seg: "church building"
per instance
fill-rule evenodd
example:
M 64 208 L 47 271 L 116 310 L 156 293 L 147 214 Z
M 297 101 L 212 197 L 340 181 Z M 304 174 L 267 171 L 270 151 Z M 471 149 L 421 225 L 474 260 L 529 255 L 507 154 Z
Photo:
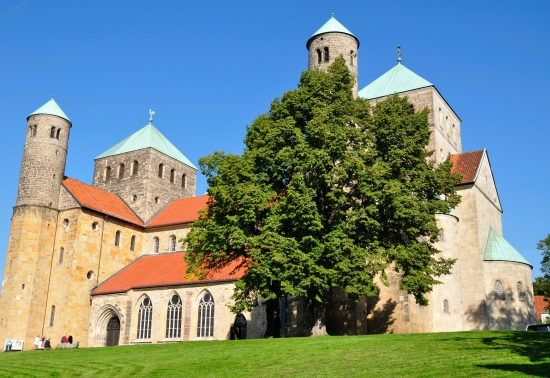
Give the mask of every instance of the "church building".
M 243 272 L 232 275 L 233 266 L 210 272 L 202 280 L 186 274 L 181 239 L 185 237 L 201 209 L 207 208 L 209 196 L 196 196 L 197 168 L 153 124 L 152 114 L 147 125 L 96 157 L 91 185 L 65 176 L 65 167 L 72 122 L 53 98 L 28 116 L 17 196 L 13 212 L 0 304 L 0 340 L 24 339 L 27 350 L 37 334 L 57 339 L 69 333 L 85 347 L 201 340 L 265 337 L 266 311 L 262 305 L 250 313 L 233 314 L 228 310 L 235 282 Z M 457 259 L 451 275 L 443 276 L 428 297 L 431 305 L 423 307 L 416 304 L 413 296 L 399 289 L 399 274 L 388 271 L 390 287 L 380 286 L 380 295 L 354 303 L 348 303 L 344 295 L 335 297 L 327 330 L 334 334 L 402 333 L 497 329 L 521 329 L 535 321 L 531 266 L 502 236 L 502 208 L 487 149 L 462 152 L 460 118 L 433 84 L 406 68 L 401 62 L 360 90 L 358 86 L 358 61 L 359 39 L 333 17 L 307 40 L 308 68 L 324 70 L 341 54 L 355 78 L 354 94 L 374 104 L 395 93 L 407 97 L 417 112 L 428 107 L 431 136 L 427 149 L 435 151 L 433 158 L 437 165 L 450 157 L 454 171 L 462 174 L 462 183 L 455 188 L 463 200 L 450 214 L 436 214 L 441 234 L 436 246 L 444 257 Z M 288 298 L 281 301 L 282 335 L 301 336 L 300 299 Z

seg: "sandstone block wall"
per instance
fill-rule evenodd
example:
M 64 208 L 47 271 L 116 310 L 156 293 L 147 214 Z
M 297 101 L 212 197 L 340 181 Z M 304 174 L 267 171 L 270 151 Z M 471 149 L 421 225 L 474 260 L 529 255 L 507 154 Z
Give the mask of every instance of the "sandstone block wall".
M 350 72 L 355 78 L 355 84 L 353 88 L 353 94 L 356 99 L 358 88 L 358 44 L 355 38 L 346 34 L 338 33 L 324 33 L 310 40 L 307 47 L 309 52 L 308 57 L 308 70 L 317 69 L 326 71 L 338 56 L 342 55 L 345 60 Z M 328 47 L 329 55 L 328 63 L 325 60 L 325 47 Z M 321 55 L 321 62 L 319 62 L 318 51 Z
M 126 293 L 100 295 L 92 297 L 90 329 L 88 346 L 104 346 L 107 322 L 113 316 L 118 316 L 121 321 L 121 331 L 119 344 L 155 343 L 196 340 L 199 303 L 206 290 L 212 295 L 215 304 L 214 317 L 214 331 L 213 340 L 228 340 L 230 336 L 230 328 L 235 320 L 235 315 L 229 311 L 227 304 L 232 303 L 230 298 L 233 292 L 234 284 L 230 282 L 216 283 L 145 289 L 131 290 Z M 176 293 L 182 300 L 182 334 L 180 338 L 166 338 L 166 328 L 167 308 L 170 298 Z M 146 296 L 150 299 L 153 305 L 153 315 L 150 339 L 137 339 L 137 333 L 140 304 Z M 265 309 L 261 306 L 250 313 L 243 313 L 247 320 L 247 338 L 260 338 L 265 331 Z
M 151 148 L 140 150 L 95 160 L 93 186 L 97 187 L 120 196 L 124 201 L 144 222 L 148 221 L 170 202 L 176 199 L 195 196 L 196 190 L 196 170 Z M 107 167 L 111 168 L 111 178 L 106 181 L 105 172 Z M 138 162 L 137 175 L 132 175 L 134 161 Z M 124 164 L 124 176 L 119 178 L 120 164 Z M 163 178 L 158 177 L 160 163 L 163 164 Z M 175 169 L 174 182 L 170 182 L 171 169 Z M 182 186 L 182 177 L 185 173 L 186 180 L 185 187 Z
M 142 254 L 149 254 L 154 253 L 153 245 L 155 237 L 159 239 L 159 252 L 170 252 L 170 240 L 172 236 L 176 236 L 176 247 L 175 251 L 185 250 L 180 240 L 186 237 L 190 230 L 190 225 L 179 225 L 177 226 L 172 226 L 154 229 L 146 229 L 143 238 L 144 242 L 143 245 Z
M 21 166 L 16 206 L 25 204 L 40 205 L 56 208 L 58 204 L 60 186 L 64 175 L 69 135 L 71 123 L 64 119 L 50 115 L 40 114 L 31 116 L 28 120 L 28 129 L 24 147 L 23 157 Z M 60 131 L 58 140 L 56 130 L 53 137 L 50 137 L 52 127 Z M 36 134 L 30 130 L 36 128 Z

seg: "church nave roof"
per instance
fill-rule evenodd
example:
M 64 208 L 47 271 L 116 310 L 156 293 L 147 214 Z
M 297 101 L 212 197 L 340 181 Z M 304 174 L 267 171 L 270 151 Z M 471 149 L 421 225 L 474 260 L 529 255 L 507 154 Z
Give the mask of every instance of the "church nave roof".
M 64 112 L 63 111 L 56 102 L 53 97 L 48 102 L 32 113 L 29 116 L 40 114 L 44 114 L 53 115 L 64 119 L 70 122 L 71 122 Z
M 359 97 L 367 99 L 372 99 L 412 90 L 432 86 L 434 85 L 399 63 L 394 67 L 372 82 L 364 88 L 358 92 Z

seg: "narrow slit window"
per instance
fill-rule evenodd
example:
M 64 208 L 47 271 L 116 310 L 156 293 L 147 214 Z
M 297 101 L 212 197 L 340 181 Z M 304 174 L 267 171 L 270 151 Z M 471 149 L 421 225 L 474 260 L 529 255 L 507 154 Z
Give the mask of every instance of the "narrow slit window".
M 56 129 L 55 127 L 52 127 L 50 133 L 50 138 L 54 138 L 55 137 L 55 133 Z
M 51 309 L 50 320 L 49 327 L 53 327 L 54 323 L 55 315 L 55 306 L 52 306 Z
M 138 161 L 135 160 L 133 163 L 132 170 L 132 175 L 135 176 L 138 174 Z
M 59 258 L 59 262 L 57 263 L 61 264 L 63 262 L 64 254 L 64 249 L 63 246 L 60 250 Z
M 182 176 L 182 188 L 185 188 L 183 189 L 187 188 L 186 176 L 184 173 Z
M 159 251 L 159 238 L 157 237 L 156 236 L 153 240 L 153 251 L 154 253 L 158 253 Z
M 322 62 L 322 53 L 320 49 L 315 50 L 317 51 L 318 64 L 321 64 Z
M 119 173 L 118 177 L 119 179 L 123 179 L 124 178 L 125 168 L 124 164 L 120 164 L 119 167 Z
M 36 136 L 37 132 L 37 128 L 36 124 L 33 128 L 33 132 L 32 135 L 33 137 Z
M 163 176 L 163 169 L 164 167 L 162 163 L 160 165 L 159 163 L 158 176 L 160 178 L 164 177 Z
M 111 178 L 111 167 L 107 167 L 105 168 L 104 181 L 109 181 Z
M 59 141 L 60 137 L 60 133 L 61 129 L 57 129 L 56 135 L 56 139 L 58 139 Z
M 354 66 L 354 54 L 353 49 L 350 53 L 350 65 L 353 66 Z
M 170 182 L 173 183 L 175 182 L 175 169 L 172 169 L 170 173 Z
M 170 251 L 174 251 L 176 250 L 176 246 L 177 242 L 176 236 L 172 236 L 170 239 Z
M 120 244 L 120 231 L 117 231 L 115 237 L 115 246 L 119 246 Z
M 131 238 L 130 249 L 130 251 L 134 251 L 135 249 L 135 240 L 136 238 L 134 234 Z
M 325 62 L 329 62 L 329 49 L 330 48 L 326 47 L 324 49 L 324 60 Z

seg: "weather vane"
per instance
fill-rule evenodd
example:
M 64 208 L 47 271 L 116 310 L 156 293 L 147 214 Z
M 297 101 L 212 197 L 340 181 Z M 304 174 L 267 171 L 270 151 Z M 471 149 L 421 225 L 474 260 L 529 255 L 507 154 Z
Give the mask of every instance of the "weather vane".
M 150 115 L 149 121 L 151 125 L 152 124 L 153 118 L 153 116 L 155 113 L 156 112 L 150 109 L 149 111 Z
M 400 63 L 402 61 L 401 56 L 401 49 L 400 51 L 401 47 L 399 43 L 397 47 L 398 57 L 397 62 Z

